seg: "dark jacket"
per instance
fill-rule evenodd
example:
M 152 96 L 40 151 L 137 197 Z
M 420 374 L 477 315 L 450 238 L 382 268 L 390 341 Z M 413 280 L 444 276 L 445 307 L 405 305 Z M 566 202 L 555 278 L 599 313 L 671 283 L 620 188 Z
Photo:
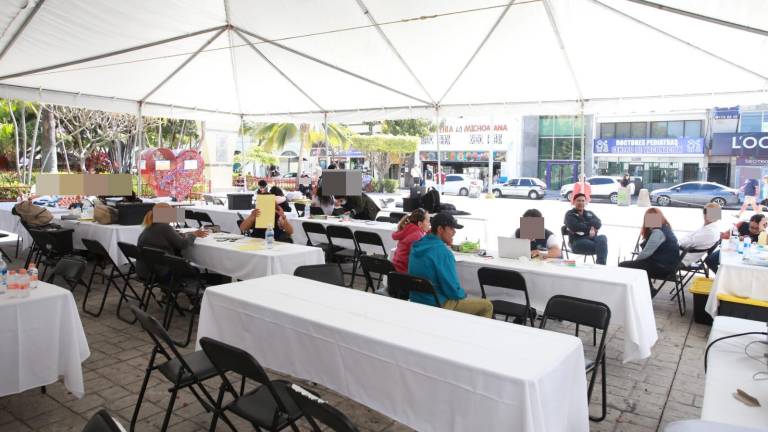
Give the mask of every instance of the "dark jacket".
M 163 250 L 168 254 L 180 256 L 181 251 L 191 246 L 194 242 L 196 237 L 192 234 L 180 235 L 168 223 L 155 223 L 145 228 L 140 235 L 137 242 L 138 248 L 148 247 Z M 136 270 L 138 275 L 144 278 L 149 277 L 151 271 L 149 265 L 138 258 L 136 265 Z M 167 273 L 167 269 L 155 266 L 159 274 L 158 276 L 163 277 Z
M 668 224 L 666 224 L 661 226 L 661 228 L 655 228 L 654 231 L 660 229 L 664 235 L 665 239 L 647 259 L 654 262 L 661 267 L 672 268 L 676 264 L 679 257 L 679 247 L 678 240 Z M 646 248 L 647 239 L 641 243 L 641 248 Z
M 367 194 L 363 193 L 359 196 L 348 196 L 343 207 L 345 211 L 351 212 L 354 219 L 375 220 L 380 209 L 370 197 Z
M 590 228 L 594 227 L 597 230 L 601 228 L 601 221 L 593 212 L 585 209 L 582 214 L 578 213 L 574 207 L 565 214 L 564 223 L 568 229 L 569 233 L 569 238 L 571 242 L 584 238 L 589 238 L 589 234 Z

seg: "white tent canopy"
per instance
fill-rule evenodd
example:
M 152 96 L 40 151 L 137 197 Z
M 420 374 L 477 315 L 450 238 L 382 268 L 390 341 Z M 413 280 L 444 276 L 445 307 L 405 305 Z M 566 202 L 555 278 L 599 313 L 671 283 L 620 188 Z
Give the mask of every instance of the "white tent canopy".
M 136 114 L 140 104 L 144 114 L 188 118 L 226 117 L 278 121 L 315 121 L 324 119 L 347 122 L 375 119 L 424 117 L 494 113 L 620 112 L 687 109 L 768 102 L 768 2 L 756 0 L 530 0 L 288 0 L 255 2 L 250 0 L 0 0 L 0 96 Z

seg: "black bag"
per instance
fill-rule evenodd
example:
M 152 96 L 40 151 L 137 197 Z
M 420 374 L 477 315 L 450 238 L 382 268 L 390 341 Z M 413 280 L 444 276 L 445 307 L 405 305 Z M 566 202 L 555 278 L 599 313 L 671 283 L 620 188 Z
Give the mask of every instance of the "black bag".
M 440 194 L 435 188 L 430 188 L 424 195 L 421 202 L 422 208 L 431 213 L 435 213 L 439 211 L 440 207 Z

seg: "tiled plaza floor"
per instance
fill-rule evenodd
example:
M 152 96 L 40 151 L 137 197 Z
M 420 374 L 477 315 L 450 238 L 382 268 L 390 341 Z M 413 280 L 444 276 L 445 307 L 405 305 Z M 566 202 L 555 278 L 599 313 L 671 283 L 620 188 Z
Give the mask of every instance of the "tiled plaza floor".
M 699 417 L 704 392 L 703 355 L 709 328 L 692 322 L 692 299 L 688 297 L 688 310 L 685 317 L 680 317 L 668 294 L 664 291 L 653 301 L 659 338 L 651 357 L 645 361 L 624 364 L 620 361 L 623 344 L 621 328 L 609 332 L 608 349 L 608 416 L 602 423 L 590 422 L 592 431 L 660 431 L 670 421 Z M 86 395 L 79 400 L 67 392 L 61 382 L 48 386 L 46 395 L 36 388 L 21 394 L 0 398 L 0 432 L 30 431 L 80 431 L 89 416 L 104 406 L 118 417 L 127 428 L 134 408 L 152 346 L 149 339 L 136 324 L 132 326 L 116 319 L 117 294 L 113 292 L 100 319 L 80 313 L 91 351 L 91 357 L 83 363 Z M 314 390 L 351 418 L 361 431 L 406 431 L 410 429 L 364 406 L 316 385 Z M 187 390 L 179 394 L 171 421 L 170 431 L 208 431 L 210 417 Z M 159 431 L 168 399 L 167 384 L 160 378 L 153 378 L 142 406 L 137 431 Z M 594 414 L 599 413 L 600 393 L 597 383 L 590 408 Z M 180 336 L 187 321 L 176 319 L 174 329 Z M 581 330 L 585 347 L 590 347 L 592 333 Z M 92 302 L 99 301 L 103 286 L 97 284 Z M 81 287 L 74 293 L 80 309 L 83 291 Z M 239 430 L 251 430 L 250 426 L 236 421 Z M 215 391 L 218 380 L 209 381 L 210 388 Z M 217 430 L 229 430 L 221 421 Z M 293 378 L 275 374 L 282 378 L 297 381 Z M 156 316 L 160 309 L 151 310 Z

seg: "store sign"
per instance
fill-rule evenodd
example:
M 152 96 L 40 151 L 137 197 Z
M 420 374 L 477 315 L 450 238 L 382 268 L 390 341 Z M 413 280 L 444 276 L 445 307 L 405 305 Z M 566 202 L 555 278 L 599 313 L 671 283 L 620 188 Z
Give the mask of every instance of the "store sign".
M 441 162 L 488 162 L 488 152 L 458 151 L 441 151 Z M 424 162 L 437 162 L 437 152 L 431 151 L 422 151 L 420 154 L 420 160 Z M 493 156 L 494 162 L 507 162 L 507 151 L 494 151 Z
M 768 166 L 768 158 L 752 158 L 740 157 L 736 159 L 736 166 L 754 166 L 763 167 Z
M 768 156 L 768 133 L 762 132 L 755 132 L 751 133 L 714 133 L 712 143 L 711 155 L 740 156 Z
M 714 120 L 733 119 L 739 119 L 740 106 L 736 106 L 734 107 L 727 107 L 723 108 L 717 107 L 714 108 Z
M 681 137 L 677 138 L 636 138 L 618 139 L 610 138 L 594 139 L 593 152 L 596 155 L 627 155 L 632 154 L 655 155 L 698 155 L 703 154 L 704 142 L 704 138 L 692 138 Z
M 474 122 L 466 122 L 442 125 L 438 130 L 437 134 L 441 148 L 466 149 L 473 149 L 477 148 L 488 149 L 506 149 L 512 141 L 511 126 L 506 123 L 488 123 L 480 121 Z M 436 134 L 431 134 L 421 138 L 421 148 L 424 150 L 436 150 L 435 139 Z

